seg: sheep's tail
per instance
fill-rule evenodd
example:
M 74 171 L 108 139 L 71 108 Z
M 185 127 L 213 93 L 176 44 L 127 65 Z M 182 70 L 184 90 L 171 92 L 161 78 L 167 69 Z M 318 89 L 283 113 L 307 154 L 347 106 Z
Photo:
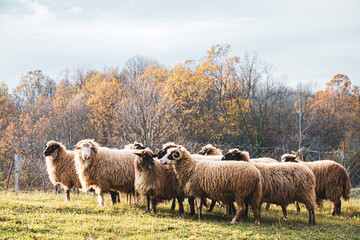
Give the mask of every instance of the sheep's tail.
M 350 199 L 351 185 L 350 179 L 348 175 L 349 174 L 346 174 L 345 183 L 344 181 L 343 190 L 343 197 L 345 200 L 349 200 Z

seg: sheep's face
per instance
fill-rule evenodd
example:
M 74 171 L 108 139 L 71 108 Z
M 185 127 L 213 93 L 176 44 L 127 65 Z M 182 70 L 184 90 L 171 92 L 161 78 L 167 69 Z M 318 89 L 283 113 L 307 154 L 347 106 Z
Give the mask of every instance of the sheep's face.
M 60 145 L 56 143 L 54 144 L 49 144 L 45 145 L 45 149 L 43 153 L 45 157 L 46 157 L 50 156 L 55 157 L 57 156 L 59 151 L 60 151 Z
M 142 151 L 140 152 L 133 153 L 138 156 L 137 158 L 139 165 L 140 163 L 139 167 L 142 168 L 151 169 L 154 165 L 154 159 L 152 159 L 156 156 L 149 151 Z
M 145 147 L 140 143 L 135 142 L 134 145 L 135 149 L 142 150 L 140 149 L 145 149 Z
M 169 144 L 165 144 L 163 148 L 164 149 L 159 150 L 156 154 L 158 158 L 159 159 L 163 158 L 167 153 L 168 149 L 177 147 L 178 146 L 174 143 L 167 143 Z
M 248 161 L 248 157 L 246 152 L 242 152 L 238 150 L 234 151 L 230 151 L 224 155 L 224 157 L 220 160 L 226 160 L 243 161 Z
M 81 144 L 81 145 L 76 147 L 75 150 L 76 150 L 80 151 L 80 155 L 83 160 L 88 160 L 90 158 L 92 150 L 94 153 L 96 150 L 96 148 L 90 143 L 83 143 L 85 144 Z
M 208 153 L 204 150 L 199 151 L 197 154 L 202 155 L 206 155 Z
M 286 154 L 281 157 L 282 162 L 298 162 L 300 161 L 296 159 L 298 158 L 294 155 L 290 154 Z
M 160 163 L 165 164 L 173 165 L 182 158 L 183 154 L 184 153 L 180 150 L 180 146 L 179 148 L 173 148 L 168 150 L 166 155 L 164 156 L 160 159 Z

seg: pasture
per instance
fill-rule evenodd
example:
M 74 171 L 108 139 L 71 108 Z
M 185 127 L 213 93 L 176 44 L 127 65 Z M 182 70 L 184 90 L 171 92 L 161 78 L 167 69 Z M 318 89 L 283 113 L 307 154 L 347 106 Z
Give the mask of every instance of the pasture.
M 287 221 L 282 220 L 282 208 L 272 205 L 269 211 L 264 211 L 264 203 L 261 213 L 262 220 L 260 225 L 255 225 L 251 211 L 248 219 L 241 219 L 240 223 L 234 225 L 230 224 L 231 217 L 223 216 L 224 209 L 217 205 L 212 213 L 208 213 L 203 209 L 203 219 L 199 221 L 188 215 L 188 203 L 185 204 L 185 217 L 179 217 L 177 210 L 170 211 L 170 203 L 158 205 L 158 215 L 145 213 L 145 200 L 138 204 L 127 205 L 123 196 L 119 204 L 112 207 L 109 194 L 105 196 L 105 206 L 99 209 L 95 195 L 82 193 L 78 195 L 71 193 L 71 202 L 64 202 L 64 194 L 60 194 L 36 192 L 24 192 L 17 195 L 12 192 L 0 192 L 0 239 L 171 239 L 299 239 L 303 238 L 310 239 L 360 239 L 360 190 L 354 189 L 350 201 L 343 202 L 341 216 L 331 216 L 329 213 L 331 209 L 330 202 L 325 201 L 322 209 L 316 208 L 316 226 L 308 224 L 308 213 L 303 205 L 301 213 L 297 214 L 294 204 L 288 207 L 289 217 Z

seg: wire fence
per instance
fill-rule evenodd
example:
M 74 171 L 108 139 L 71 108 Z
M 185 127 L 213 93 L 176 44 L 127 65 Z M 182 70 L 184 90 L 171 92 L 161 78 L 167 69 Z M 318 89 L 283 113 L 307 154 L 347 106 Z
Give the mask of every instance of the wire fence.
M 43 158 L 28 160 L 30 158 L 19 154 L 19 190 L 39 190 L 48 191 L 54 188 L 50 182 L 46 169 L 45 162 Z M 337 162 L 346 168 L 350 178 L 352 186 L 352 188 L 356 188 L 360 187 L 360 150 L 338 151 L 331 151 L 325 152 L 309 150 L 306 150 L 305 155 L 305 161 L 312 161 L 328 159 Z M 274 147 L 265 147 L 257 148 L 245 145 L 220 144 L 213 144 L 218 148 L 223 150 L 223 154 L 232 148 L 236 148 L 249 152 L 251 158 L 264 157 L 270 157 L 280 161 L 282 155 L 291 152 L 282 148 Z M 11 175 L 6 177 L 3 182 L 7 181 L 7 184 L 2 184 L 2 188 L 14 189 L 15 185 L 14 176 L 15 170 L 9 168 L 9 172 Z M 196 143 L 185 144 L 185 146 L 191 153 L 197 153 L 203 145 Z
M 348 173 L 352 184 L 352 188 L 360 187 L 360 150 L 332 151 L 320 151 L 306 150 L 305 155 L 305 161 L 330 160 L 332 160 L 344 166 Z M 280 161 L 283 154 L 292 153 L 292 152 L 283 148 L 275 147 L 264 147 L 258 148 L 246 145 L 222 144 L 216 145 L 216 147 L 223 150 L 223 153 L 226 153 L 229 149 L 234 148 L 245 151 L 248 151 L 251 158 L 265 157 L 269 157 Z M 201 148 L 200 144 L 195 143 L 190 145 L 189 148 L 193 152 L 198 152 Z

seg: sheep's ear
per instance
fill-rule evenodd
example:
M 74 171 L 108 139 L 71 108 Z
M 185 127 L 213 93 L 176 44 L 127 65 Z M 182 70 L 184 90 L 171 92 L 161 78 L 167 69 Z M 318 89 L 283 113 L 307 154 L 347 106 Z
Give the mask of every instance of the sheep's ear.
M 156 158 L 157 156 L 156 152 L 155 154 L 153 153 L 151 154 L 153 158 Z
M 76 145 L 75 150 L 81 150 L 81 147 L 77 146 Z
M 134 152 L 134 154 L 141 157 L 142 156 L 141 153 Z

